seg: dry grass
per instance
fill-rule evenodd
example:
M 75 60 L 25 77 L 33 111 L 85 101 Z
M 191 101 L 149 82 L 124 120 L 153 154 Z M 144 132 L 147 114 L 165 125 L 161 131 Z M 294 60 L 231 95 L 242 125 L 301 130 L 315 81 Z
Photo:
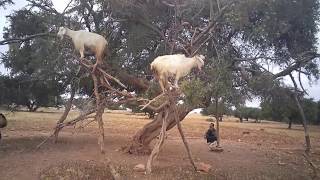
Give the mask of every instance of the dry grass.
M 287 124 L 277 122 L 263 121 L 260 123 L 253 123 L 253 121 L 239 123 L 237 118 L 232 117 L 224 117 L 223 122 L 220 122 L 220 131 L 222 139 L 250 142 L 255 141 L 253 143 L 270 145 L 275 143 L 284 145 L 293 143 L 298 144 L 304 142 L 304 133 L 302 125 L 293 125 L 291 130 L 287 129 Z M 40 109 L 40 112 L 31 113 L 27 112 L 23 112 L 7 113 L 8 125 L 7 129 L 11 130 L 32 131 L 40 131 L 47 132 L 51 130 L 63 112 L 52 109 Z M 125 136 L 132 136 L 136 131 L 152 120 L 140 112 L 136 114 L 124 111 L 111 111 L 107 110 L 104 114 L 103 117 L 106 133 L 112 133 L 121 134 Z M 210 122 L 206 120 L 210 117 L 197 114 L 189 114 L 182 123 L 182 125 L 186 134 L 189 138 L 196 137 L 202 137 Z M 320 143 L 318 140 L 320 137 L 320 126 L 313 126 L 309 125 L 311 140 L 314 146 L 320 148 Z M 97 124 L 94 122 L 85 127 L 85 131 L 92 132 L 96 131 Z M 174 138 L 179 137 L 178 131 L 174 128 L 169 131 L 169 135 Z M 72 119 L 78 115 L 78 111 L 71 111 L 68 119 Z M 74 133 L 80 130 L 73 127 L 68 127 L 65 129 L 71 129 Z M 243 132 L 249 132 L 250 136 L 243 135 Z
M 135 114 L 123 111 L 106 111 L 103 116 L 105 127 L 107 152 L 116 161 L 124 174 L 133 179 L 254 179 L 308 179 L 310 172 L 309 165 L 304 161 L 302 156 L 304 139 L 304 133 L 301 125 L 294 125 L 292 130 L 287 130 L 287 124 L 265 121 L 258 123 L 249 122 L 239 123 L 237 119 L 232 117 L 227 117 L 220 123 L 222 144 L 225 151 L 219 154 L 212 154 L 208 152 L 202 137 L 210 123 L 206 120 L 210 117 L 195 114 L 188 115 L 182 123 L 184 130 L 196 159 L 208 162 L 214 166 L 212 173 L 206 175 L 193 173 L 188 165 L 178 132 L 175 127 L 169 131 L 168 139 L 164 148 L 159 157 L 159 166 L 156 162 L 155 176 L 146 176 L 132 172 L 132 167 L 137 163 L 145 162 L 147 157 L 137 157 L 124 154 L 115 150 L 128 143 L 136 131 L 150 121 L 144 114 Z M 97 124 L 93 122 L 83 130 L 72 127 L 66 127 L 61 135 L 62 143 L 57 145 L 47 144 L 42 151 L 31 153 L 25 152 L 26 147 L 35 147 L 42 139 L 50 134 L 62 112 L 52 109 L 39 109 L 43 112 L 30 113 L 26 112 L 5 113 L 8 120 L 8 127 L 3 130 L 3 134 L 8 134 L 3 143 L 0 147 L 0 176 L 7 177 L 24 177 L 27 171 L 35 171 L 43 179 L 55 179 L 59 176 L 71 179 L 85 179 L 90 176 L 94 179 L 108 178 L 108 174 L 100 163 L 96 145 Z M 320 166 L 320 126 L 309 126 L 314 153 L 312 155 L 315 164 Z M 24 164 L 33 163 L 39 167 L 46 167 L 39 173 L 36 169 L 26 170 Z M 78 111 L 71 111 L 69 119 L 78 116 Z M 11 167 L 7 162 L 13 162 L 20 170 Z M 56 161 L 57 156 L 65 158 L 65 162 Z M 92 164 L 84 162 L 89 159 L 96 161 Z M 77 136 L 70 136 L 71 133 L 78 133 Z M 1 171 L 4 167 L 11 171 Z M 20 163 L 19 159 L 24 159 Z M 72 156 L 69 154 L 77 154 Z

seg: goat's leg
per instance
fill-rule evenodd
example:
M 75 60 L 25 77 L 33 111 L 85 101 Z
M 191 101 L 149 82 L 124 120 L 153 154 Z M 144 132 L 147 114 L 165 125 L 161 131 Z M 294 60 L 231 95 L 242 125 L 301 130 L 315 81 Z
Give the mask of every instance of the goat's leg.
M 84 58 L 85 56 L 84 55 L 84 51 L 85 51 L 84 47 L 83 47 L 79 49 L 80 57 L 80 58 Z
M 164 94 L 165 91 L 166 86 L 165 88 L 165 86 L 164 79 L 161 75 L 159 78 L 159 83 L 161 88 Z
M 95 72 L 98 65 L 101 64 L 102 64 L 103 54 L 101 51 L 100 52 L 96 52 L 96 57 L 95 55 L 96 59 L 96 62 L 93 67 L 93 72 L 92 70 L 93 74 Z
M 175 76 L 174 86 L 178 89 L 179 89 L 178 82 L 181 77 L 181 75 L 178 71 Z
M 174 85 L 176 88 L 180 88 L 178 86 L 178 82 L 179 81 L 175 80 Z

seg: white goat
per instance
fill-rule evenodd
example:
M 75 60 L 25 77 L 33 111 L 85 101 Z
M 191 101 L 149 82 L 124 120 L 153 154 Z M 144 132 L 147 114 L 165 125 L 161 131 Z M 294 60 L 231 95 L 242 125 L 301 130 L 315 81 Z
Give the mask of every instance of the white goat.
M 96 62 L 93 68 L 93 72 L 94 72 L 98 64 L 102 64 L 103 62 L 103 58 L 105 55 L 105 51 L 107 47 L 108 43 L 104 37 L 98 34 L 82 30 L 76 31 L 71 30 L 65 27 L 61 27 L 59 28 L 58 37 L 60 37 L 62 41 L 65 35 L 71 38 L 73 42 L 74 46 L 77 51 L 79 51 L 81 58 L 84 58 L 85 52 L 86 48 L 87 49 L 94 53 L 96 58 Z
M 168 78 L 173 76 L 175 80 L 174 84 L 177 88 L 179 79 L 185 76 L 190 73 L 191 69 L 197 67 L 201 72 L 201 69 L 204 64 L 204 56 L 202 55 L 197 55 L 191 58 L 189 58 L 182 54 L 177 54 L 175 55 L 166 55 L 157 57 L 151 64 L 151 69 L 154 73 L 159 82 L 161 88 L 163 92 L 168 88 Z

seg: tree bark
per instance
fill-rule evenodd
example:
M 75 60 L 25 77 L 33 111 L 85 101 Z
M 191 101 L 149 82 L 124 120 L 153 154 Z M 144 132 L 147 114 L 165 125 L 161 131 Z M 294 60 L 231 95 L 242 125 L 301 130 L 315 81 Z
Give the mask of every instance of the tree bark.
M 152 170 L 152 164 L 154 160 L 155 159 L 156 159 L 164 142 L 164 141 L 166 134 L 167 121 L 168 115 L 169 115 L 167 111 L 165 111 L 165 117 L 163 119 L 160 135 L 160 139 L 159 140 L 152 151 L 151 154 L 148 159 L 146 169 L 146 173 L 150 174 Z
M 311 149 L 311 144 L 310 140 L 309 131 L 307 124 L 307 122 L 304 111 L 300 103 L 300 101 L 297 96 L 295 92 L 295 97 L 294 97 L 299 110 L 301 116 L 305 134 L 306 148 L 306 153 L 309 153 Z
M 288 118 L 289 120 L 288 125 L 288 129 L 291 129 L 292 125 L 292 118 Z
M 219 109 L 218 107 L 219 105 L 218 98 L 216 95 L 216 100 L 215 105 L 216 113 L 215 111 L 216 115 L 215 113 L 216 123 L 217 131 L 216 129 L 217 134 L 216 132 L 217 138 L 217 147 L 220 147 L 220 134 L 219 130 L 220 132 L 219 121 L 219 111 L 218 113 Z
M 290 76 L 290 77 L 294 85 L 295 89 L 294 95 L 294 99 L 299 110 L 301 116 L 304 129 L 306 145 L 306 150 L 305 150 L 307 154 L 310 152 L 311 148 L 311 144 L 310 140 L 309 131 L 307 124 L 307 122 L 304 111 L 301 105 L 300 100 L 297 94 L 298 90 L 297 84 L 296 83 L 291 73 Z
M 95 120 L 98 122 L 99 130 L 98 144 L 100 145 L 100 152 L 102 153 L 106 152 L 104 150 L 104 132 L 103 121 L 102 116 L 104 112 L 104 104 L 102 100 L 101 94 L 99 91 L 99 86 L 100 84 L 96 75 L 93 72 L 92 77 L 92 78 L 94 82 L 94 92 L 96 100 L 96 109 L 97 111 L 95 116 Z
M 130 146 L 126 148 L 126 151 L 131 154 L 150 154 L 151 150 L 149 146 L 153 139 L 155 139 L 159 134 L 161 129 L 162 123 L 162 121 L 165 115 L 165 112 L 160 112 L 155 116 L 154 120 L 147 124 L 142 128 L 138 131 L 136 133 L 133 137 L 133 140 Z M 188 113 L 193 109 L 191 108 L 183 105 L 179 105 L 177 108 L 178 119 L 181 121 L 185 118 Z M 170 110 L 169 115 L 167 119 L 167 127 L 166 129 L 167 131 L 174 127 L 176 123 L 173 110 Z

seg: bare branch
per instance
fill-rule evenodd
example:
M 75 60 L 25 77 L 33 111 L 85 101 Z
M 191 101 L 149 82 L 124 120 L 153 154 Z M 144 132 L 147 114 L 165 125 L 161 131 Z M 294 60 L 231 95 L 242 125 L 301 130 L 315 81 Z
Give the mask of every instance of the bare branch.
M 205 30 L 200 33 L 195 39 L 193 43 L 195 44 L 199 43 L 199 41 L 205 37 L 212 29 L 214 29 L 217 24 L 219 18 L 221 18 L 229 7 L 230 8 L 236 1 L 236 0 L 234 1 L 230 1 L 228 4 L 221 8 L 221 9 L 215 17 L 212 22 L 208 23 L 210 24 L 205 28 Z
M 301 72 L 298 72 L 298 78 L 300 86 L 303 92 L 307 95 L 308 95 L 308 94 L 303 85 L 301 79 Z
M 48 32 L 46 33 L 40 33 L 24 37 L 25 38 L 13 38 L 0 41 L 0 45 L 5 45 L 10 44 L 23 42 L 28 41 L 35 38 L 40 37 L 45 37 L 47 36 L 56 37 L 56 35 Z
M 36 2 L 35 0 L 27 0 L 27 2 L 31 3 L 28 5 L 32 7 L 29 9 L 33 9 L 31 8 L 36 7 L 45 11 L 49 12 L 53 14 L 60 15 L 60 13 L 50 5 L 45 3 L 45 1 Z
M 145 108 L 155 101 L 162 97 L 163 95 L 164 97 L 164 93 L 161 93 L 161 94 L 151 100 L 145 105 L 141 108 L 141 110 L 145 109 Z
M 320 57 L 320 54 L 314 52 L 308 51 L 307 51 L 303 53 L 299 56 L 301 57 L 299 61 L 298 59 L 293 65 L 291 65 L 284 70 L 274 75 L 274 78 L 282 77 L 288 75 L 292 72 L 302 67 L 312 60 Z
M 65 14 L 67 9 L 68 9 L 73 1 L 74 0 L 70 0 L 69 2 L 62 12 L 62 14 Z

